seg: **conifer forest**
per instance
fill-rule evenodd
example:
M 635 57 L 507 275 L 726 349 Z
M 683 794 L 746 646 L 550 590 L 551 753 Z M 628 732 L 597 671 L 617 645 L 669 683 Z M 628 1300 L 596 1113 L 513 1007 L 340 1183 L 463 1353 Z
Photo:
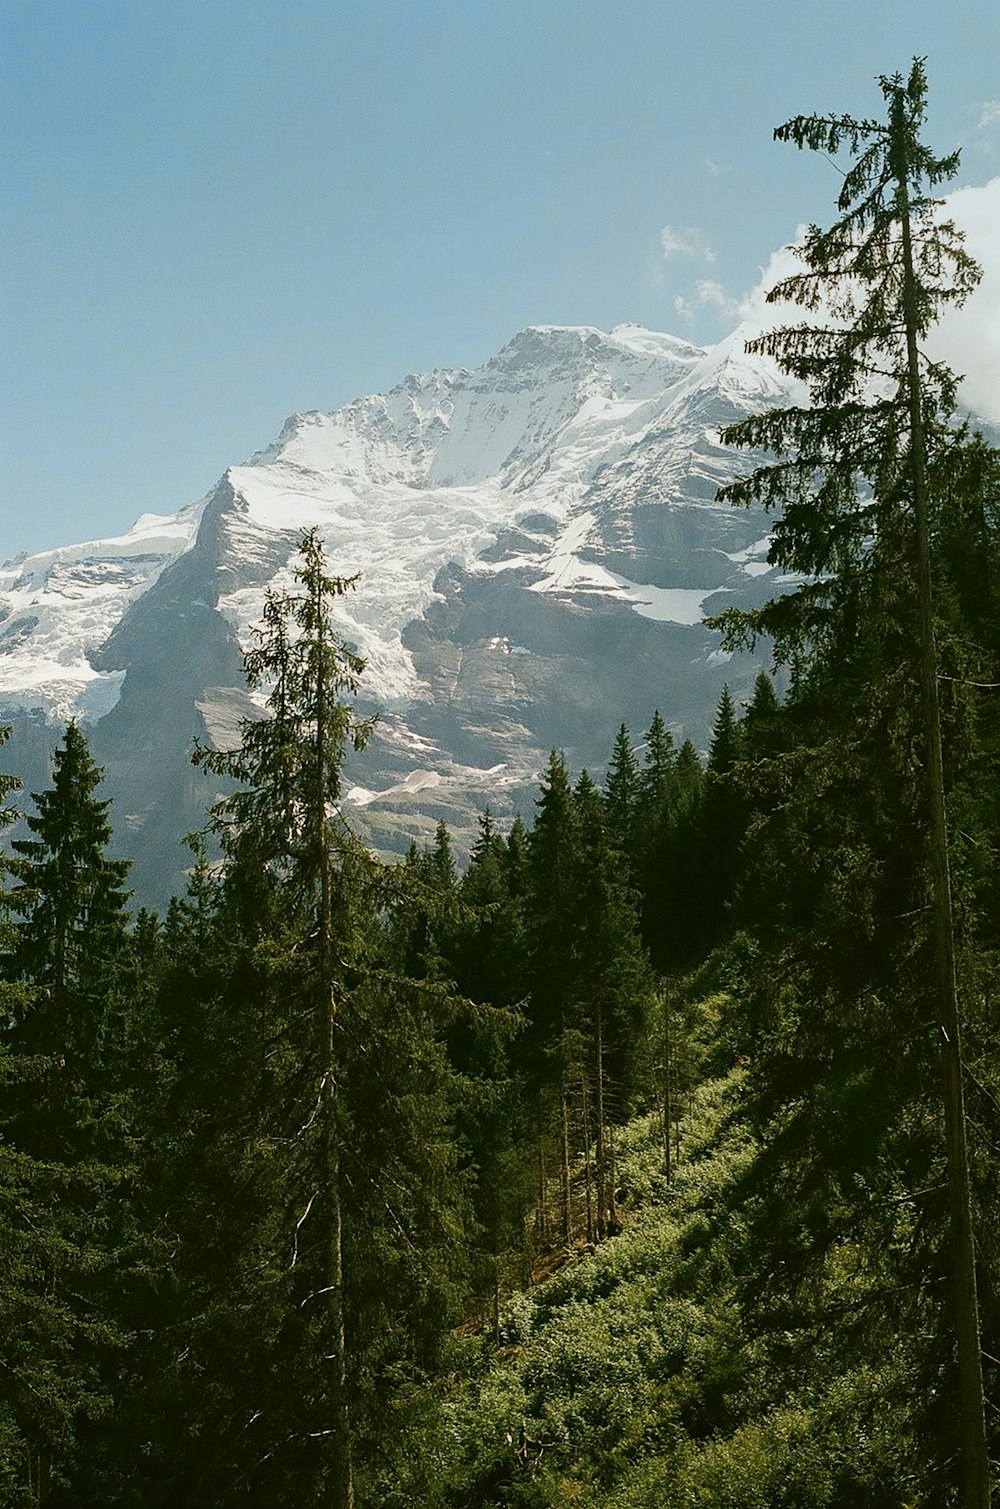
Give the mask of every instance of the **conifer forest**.
M 352 755 L 371 731 L 353 709 L 365 666 L 335 631 L 331 610 L 353 581 L 337 576 L 316 530 L 302 537 L 294 588 L 270 593 L 244 672 L 270 715 L 243 722 L 237 748 L 193 751 L 223 793 L 190 843 L 189 884 L 161 916 L 135 908 L 85 729 L 71 722 L 53 751 L 51 787 L 31 794 L 0 774 L 5 841 L 0 887 L 0 1504 L 14 1506 L 328 1506 L 332 1509 L 543 1509 L 987 1509 L 1000 1483 L 1000 454 L 960 418 L 956 375 L 923 355 L 923 340 L 944 306 L 967 296 L 979 273 L 933 196 L 958 165 L 925 145 L 926 74 L 921 62 L 882 81 L 877 117 L 798 116 L 776 129 L 778 141 L 848 162 L 831 224 L 808 229 L 797 271 L 771 295 L 802 313 L 755 344 L 801 385 L 803 404 L 764 412 L 723 434 L 747 460 L 727 502 L 773 511 L 771 557 L 790 585 L 764 607 L 714 619 L 726 648 L 772 647 L 774 668 L 742 706 L 723 693 L 707 753 L 683 739 L 651 685 L 646 729 L 618 728 L 603 771 L 574 770 L 553 750 L 530 818 L 502 832 L 487 808 L 468 865 L 458 869 L 447 828 L 391 866 L 363 847 L 339 812 Z

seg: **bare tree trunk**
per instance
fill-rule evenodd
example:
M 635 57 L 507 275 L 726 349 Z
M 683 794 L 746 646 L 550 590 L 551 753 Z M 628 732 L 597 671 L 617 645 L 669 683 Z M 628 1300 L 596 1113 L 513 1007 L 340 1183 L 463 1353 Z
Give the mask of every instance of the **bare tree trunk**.
M 667 1186 L 671 1185 L 673 1172 L 671 1154 L 671 1120 L 673 1112 L 672 1097 L 673 1093 L 672 1032 L 672 999 L 669 986 L 664 995 L 664 1064 L 663 1109 L 664 1170 Z
M 326 797 L 327 727 L 327 692 L 321 585 L 317 584 L 315 605 L 318 640 L 316 687 L 316 756 L 315 829 L 320 882 L 319 969 L 318 987 L 322 1012 L 321 1050 L 323 1054 L 323 1168 L 326 1220 L 323 1285 L 325 1293 L 330 1352 L 326 1355 L 328 1384 L 327 1391 L 333 1458 L 331 1509 L 354 1509 L 354 1496 L 351 1429 L 347 1385 L 347 1351 L 344 1297 L 343 1242 L 336 1039 L 338 1003 L 334 984 L 333 951 L 332 879 Z
M 492 1301 L 492 1322 L 493 1342 L 495 1346 L 499 1347 L 501 1338 L 499 1317 L 500 1311 L 500 1290 L 499 1259 L 494 1253 L 494 1279 Z
M 330 1030 L 330 1054 L 326 1088 L 324 1155 L 328 1209 L 327 1250 L 325 1256 L 325 1281 L 328 1286 L 327 1305 L 331 1350 L 328 1354 L 333 1441 L 333 1496 L 331 1502 L 335 1509 L 353 1509 L 354 1501 L 351 1425 L 349 1413 L 346 1368 L 347 1351 L 344 1306 L 342 1223 L 339 1134 L 336 1112 L 336 1089 L 333 1066 L 333 997 L 331 991 Z
M 28 1486 L 29 1494 L 35 1503 L 42 1505 L 48 1497 L 51 1461 L 49 1454 L 43 1446 L 34 1452 L 29 1441 L 26 1450 Z
M 606 1136 L 608 1148 L 608 1175 L 608 1204 L 609 1226 L 611 1230 L 617 1231 L 619 1224 L 619 1220 L 616 1195 L 616 1174 L 615 1151 L 613 1128 L 609 1127 Z
M 547 1207 L 547 1185 L 545 1161 L 543 1101 L 542 1093 L 539 1089 L 538 1102 L 538 1190 L 539 1230 L 540 1243 L 543 1249 L 547 1247 L 549 1242 L 549 1231 Z
M 603 1018 L 601 1008 L 598 1003 L 596 1023 L 596 1074 L 595 1078 L 596 1148 L 597 1238 L 602 1241 L 607 1233 L 607 1183 L 604 1100 L 603 1033 Z
M 945 1109 L 949 1202 L 953 1257 L 953 1295 L 959 1367 L 961 1453 L 966 1509 L 989 1509 L 990 1491 L 981 1354 L 981 1343 L 964 1099 L 960 1016 L 958 1007 L 952 901 L 933 612 L 926 461 L 917 342 L 916 294 L 907 190 L 908 166 L 905 156 L 905 133 L 897 120 L 898 143 L 897 182 L 902 202 L 901 219 L 910 414 L 910 453 L 916 533 L 922 706 L 925 733 L 926 787 L 932 871 L 936 979 L 945 1076 Z
M 569 1121 L 568 1099 L 566 1093 L 564 1076 L 561 1091 L 561 1181 L 562 1203 L 562 1233 L 563 1245 L 568 1248 L 571 1242 L 572 1226 Z
M 586 1218 L 587 1241 L 592 1244 L 594 1240 L 594 1221 L 591 1166 L 591 1133 L 588 1091 L 586 1073 L 584 1068 L 581 1072 L 581 1089 L 582 1117 L 584 1137 L 584 1155 Z

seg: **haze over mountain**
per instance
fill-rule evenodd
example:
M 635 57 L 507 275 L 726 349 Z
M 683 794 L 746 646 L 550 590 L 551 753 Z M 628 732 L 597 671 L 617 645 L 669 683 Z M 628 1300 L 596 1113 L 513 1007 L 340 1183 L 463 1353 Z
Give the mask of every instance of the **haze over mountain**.
M 563 747 L 572 766 L 601 769 L 622 718 L 639 734 L 658 705 L 669 723 L 703 747 L 724 680 L 737 697 L 749 687 L 761 658 L 725 656 L 702 615 L 774 595 L 766 518 L 715 503 L 716 488 L 750 463 L 718 442 L 721 425 L 787 398 L 788 388 L 769 362 L 746 355 L 741 331 L 710 350 L 630 324 L 606 333 L 587 327 L 530 326 L 481 367 L 409 376 L 388 394 L 361 398 L 334 413 L 294 413 L 271 444 L 225 474 L 203 498 L 170 517 L 145 516 L 123 537 L 67 546 L 8 563 L 0 571 L 0 719 L 15 726 L 7 762 L 33 790 L 46 784 L 51 749 L 71 716 L 85 725 L 112 794 L 119 847 L 134 860 L 137 895 L 160 904 L 183 879 L 182 833 L 199 826 L 216 786 L 188 761 L 195 736 L 230 747 L 241 715 L 256 711 L 242 684 L 241 658 L 269 587 L 289 586 L 301 531 L 319 526 L 334 571 L 361 576 L 356 590 L 337 607 L 342 632 L 367 660 L 362 701 L 382 713 L 372 745 L 349 764 L 346 806 L 362 832 L 380 849 L 398 852 L 444 817 L 464 848 L 485 802 L 502 818 L 528 803 L 550 748 Z

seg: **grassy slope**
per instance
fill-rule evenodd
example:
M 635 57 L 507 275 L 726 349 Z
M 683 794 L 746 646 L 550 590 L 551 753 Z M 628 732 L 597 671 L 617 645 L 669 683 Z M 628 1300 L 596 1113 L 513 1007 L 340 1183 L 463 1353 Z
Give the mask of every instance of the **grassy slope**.
M 663 1185 L 659 1123 L 652 1116 L 633 1122 L 621 1136 L 620 1181 L 629 1191 L 629 1216 L 623 1233 L 511 1301 L 504 1312 L 501 1349 L 478 1338 L 457 1340 L 452 1373 L 426 1419 L 427 1449 L 414 1458 L 406 1482 L 382 1487 L 379 1502 L 429 1506 L 578 1505 L 593 1509 L 765 1509 L 905 1505 L 907 1440 L 887 1400 L 900 1388 L 903 1358 L 888 1356 L 876 1366 L 842 1357 L 817 1334 L 748 1330 L 738 1287 L 753 1269 L 751 1230 L 743 1208 L 758 1153 L 742 1113 L 742 1072 L 738 1070 L 700 1086 L 685 1124 L 683 1159 L 671 1190 Z M 824 1301 L 856 1283 L 846 1264 L 826 1280 Z M 522 1425 L 534 1443 L 524 1463 L 516 1457 Z

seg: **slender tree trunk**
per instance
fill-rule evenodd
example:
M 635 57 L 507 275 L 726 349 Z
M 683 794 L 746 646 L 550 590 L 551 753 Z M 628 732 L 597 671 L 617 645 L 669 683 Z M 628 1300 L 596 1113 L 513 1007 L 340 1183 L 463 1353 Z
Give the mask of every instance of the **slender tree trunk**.
M 608 1206 L 609 1224 L 612 1229 L 616 1229 L 619 1225 L 616 1195 L 616 1174 L 615 1147 L 613 1129 L 609 1127 L 606 1136 L 608 1151 Z
M 342 1221 L 339 1130 L 337 1124 L 333 1050 L 334 1011 L 331 991 L 329 1068 L 327 1072 L 324 1148 L 328 1201 L 327 1248 L 325 1258 L 328 1324 L 331 1350 L 327 1356 L 333 1437 L 333 1509 L 353 1509 L 354 1500 L 351 1427 L 348 1403 L 346 1364 L 347 1355 L 344 1304 Z
M 933 612 L 926 462 L 916 330 L 916 295 L 907 189 L 908 177 L 904 134 L 896 121 L 901 160 L 896 172 L 901 204 L 902 249 L 904 265 L 904 310 L 908 363 L 911 469 L 916 530 L 922 706 L 926 745 L 926 788 L 933 883 L 936 979 L 945 1076 L 945 1108 L 949 1201 L 953 1256 L 953 1293 L 959 1369 L 961 1451 L 966 1509 L 989 1509 L 990 1495 L 972 1209 L 964 1101 L 961 1034 L 957 992 L 952 901 Z
M 316 759 L 315 828 L 320 878 L 319 987 L 322 1010 L 321 1050 L 325 1059 L 322 1068 L 324 1093 L 323 1162 L 326 1220 L 323 1282 L 330 1350 L 325 1359 L 328 1365 L 328 1404 L 333 1448 L 331 1509 L 353 1509 L 354 1499 L 351 1426 L 347 1390 L 347 1353 L 344 1298 L 343 1242 L 336 1039 L 338 1002 L 334 982 L 331 860 L 326 806 L 327 714 L 326 655 L 320 585 L 316 585 L 316 619 L 318 636 L 316 684 Z
M 494 1252 L 494 1278 L 492 1298 L 492 1330 L 494 1346 L 499 1347 L 501 1339 L 499 1318 L 500 1312 L 500 1283 L 499 1256 Z
M 545 1138 L 542 1090 L 539 1090 L 538 1099 L 538 1200 L 540 1244 L 543 1250 L 549 1245 L 549 1230 L 547 1204 L 547 1183 L 545 1161 Z
M 565 1085 L 565 1077 L 561 1089 L 561 1182 L 562 1204 L 562 1231 L 563 1245 L 568 1248 L 571 1242 L 572 1226 L 570 1165 L 569 1115 L 568 1102 Z
M 673 1165 L 675 1172 L 679 1165 L 681 1156 L 681 1111 L 680 1094 L 675 1084 L 672 1099 L 674 1122 L 674 1152 Z
M 43 1505 L 48 1496 L 51 1458 L 44 1446 L 34 1451 L 30 1443 L 27 1447 L 27 1465 L 29 1494 L 35 1503 Z
M 596 1023 L 596 1071 L 595 1080 L 596 1152 L 597 1240 L 603 1240 L 607 1233 L 607 1185 L 604 1095 L 603 1042 L 603 1014 L 598 1003 Z
M 663 1110 L 664 1168 L 666 1182 L 669 1187 L 672 1182 L 671 1135 L 672 1101 L 672 1003 L 669 987 L 664 995 L 664 1065 Z
M 584 1137 L 584 1155 L 587 1242 L 592 1244 L 594 1240 L 594 1221 L 591 1166 L 591 1132 L 588 1089 L 585 1068 L 581 1073 L 581 1092 L 582 1118 Z

